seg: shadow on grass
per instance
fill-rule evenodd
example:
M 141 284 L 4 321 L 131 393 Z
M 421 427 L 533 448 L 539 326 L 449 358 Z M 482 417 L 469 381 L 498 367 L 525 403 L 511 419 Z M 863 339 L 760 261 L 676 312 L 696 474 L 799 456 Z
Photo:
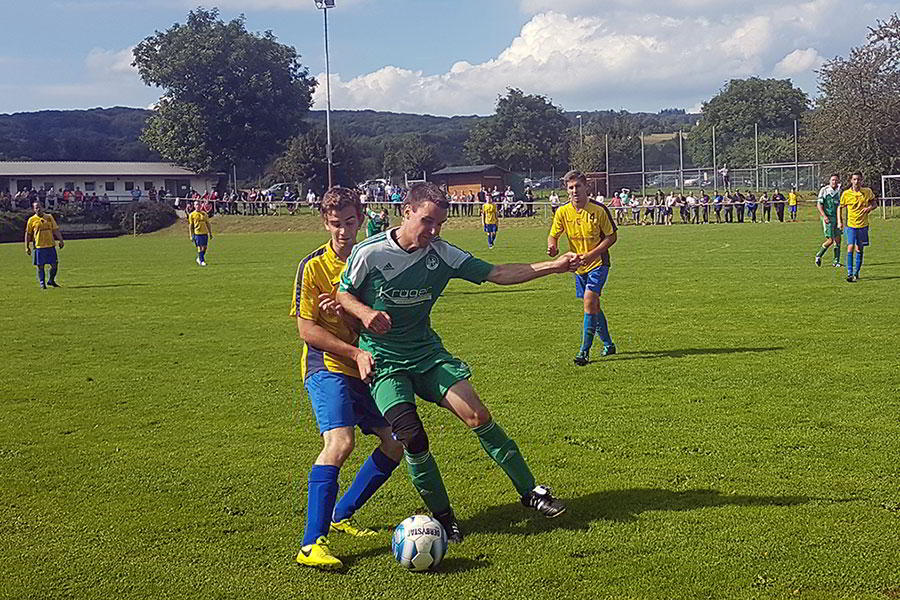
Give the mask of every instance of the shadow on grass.
M 778 496 L 724 495 L 714 489 L 698 489 L 681 491 L 647 488 L 638 488 L 597 492 L 572 499 L 564 499 L 568 511 L 554 519 L 547 519 L 517 503 L 491 507 L 475 515 L 463 523 L 463 531 L 470 532 L 533 534 L 556 529 L 586 530 L 591 522 L 602 520 L 618 522 L 631 522 L 636 520 L 641 513 L 648 511 L 683 511 L 722 506 L 793 506 L 807 503 L 815 499 L 804 496 Z
M 631 360 L 662 358 L 666 357 L 671 358 L 681 358 L 689 356 L 702 355 L 717 355 L 743 353 L 755 353 L 772 352 L 784 350 L 784 347 L 732 347 L 730 348 L 692 348 L 665 350 L 656 351 L 652 350 L 628 352 L 618 352 L 614 358 L 605 358 L 600 361 L 591 361 L 596 362 Z
M 78 285 L 73 285 L 65 286 L 71 289 L 82 289 L 105 288 L 132 287 L 147 286 L 151 284 L 143 283 L 120 283 L 116 284 L 100 284 Z
M 464 557 L 447 556 L 438 567 L 435 573 L 439 574 L 458 573 L 490 567 L 492 562 L 485 560 L 476 560 Z M 360 561 L 370 557 L 386 555 L 393 561 L 390 550 L 387 544 L 361 551 L 354 554 L 344 555 L 342 554 L 338 556 L 344 564 L 346 569 L 352 568 Z
M 870 276 L 865 278 L 865 280 L 873 281 L 877 281 L 892 280 L 900 279 L 900 276 Z M 861 281 L 865 281 L 862 278 Z

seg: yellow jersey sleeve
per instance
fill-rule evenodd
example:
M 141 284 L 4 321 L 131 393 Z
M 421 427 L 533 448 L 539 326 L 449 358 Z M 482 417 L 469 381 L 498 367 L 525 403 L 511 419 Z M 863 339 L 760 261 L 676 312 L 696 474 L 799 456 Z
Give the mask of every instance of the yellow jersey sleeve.
M 551 224 L 550 236 L 557 238 L 559 238 L 565 230 L 564 219 L 563 215 L 566 208 L 565 206 L 559 208 L 554 214 L 552 225 Z
M 604 209 L 597 213 L 600 215 L 598 219 L 600 229 L 604 236 L 608 236 L 617 231 L 617 228 L 612 219 L 609 211 L 602 207 Z
M 298 317 L 312 321 L 317 321 L 319 316 L 318 301 L 318 296 L 321 292 L 316 284 L 316 278 L 313 272 L 313 263 L 307 262 L 299 265 L 295 280 L 291 311 L 291 316 Z

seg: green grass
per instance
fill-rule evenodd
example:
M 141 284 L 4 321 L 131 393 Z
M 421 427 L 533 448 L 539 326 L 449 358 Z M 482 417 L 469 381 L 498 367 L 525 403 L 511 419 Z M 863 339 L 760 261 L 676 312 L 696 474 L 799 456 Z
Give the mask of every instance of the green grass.
M 0 598 L 482 598 L 884 598 L 900 596 L 900 551 L 898 314 L 900 221 L 874 221 L 861 282 L 848 285 L 843 270 L 811 265 L 822 230 L 818 223 L 622 228 L 603 305 L 620 353 L 579 370 L 570 362 L 580 343 L 581 311 L 570 276 L 548 278 L 511 288 L 453 282 L 434 312 L 433 323 L 449 348 L 474 366 L 474 383 L 497 420 L 518 442 L 539 479 L 568 501 L 569 513 L 552 522 L 537 518 L 519 506 L 511 485 L 460 423 L 430 404 L 420 408 L 467 539 L 451 550 L 438 574 L 409 574 L 396 567 L 388 551 L 391 528 L 423 507 L 403 472 L 399 470 L 357 518 L 381 531 L 373 540 L 332 536 L 333 549 L 350 565 L 344 574 L 319 573 L 293 565 L 305 516 L 305 476 L 321 445 L 296 367 L 301 347 L 287 309 L 296 262 L 323 240 L 312 222 L 289 233 L 222 233 L 213 241 L 207 269 L 198 268 L 185 231 L 70 243 L 60 252 L 62 289 L 40 292 L 21 245 L 0 245 L 2 362 L 0 366 Z M 498 249 L 488 252 L 474 222 L 450 227 L 445 237 L 493 261 L 539 261 L 547 238 L 544 226 L 501 228 Z M 375 442 L 362 436 L 340 479 L 346 485 Z M 241 227 L 222 218 L 214 226 L 225 232 Z

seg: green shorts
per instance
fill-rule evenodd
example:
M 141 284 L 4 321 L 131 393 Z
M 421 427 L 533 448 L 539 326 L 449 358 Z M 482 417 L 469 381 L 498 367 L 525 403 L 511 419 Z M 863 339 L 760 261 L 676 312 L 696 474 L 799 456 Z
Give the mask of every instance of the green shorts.
M 384 415 L 391 407 L 404 403 L 415 403 L 415 396 L 417 395 L 427 401 L 439 404 L 446 395 L 448 390 L 459 381 L 469 379 L 472 375 L 470 367 L 464 362 L 448 354 L 446 359 L 442 360 L 428 370 L 422 373 L 418 373 L 410 371 L 396 371 L 376 380 L 372 387 L 372 394 L 379 411 Z
M 840 238 L 842 235 L 841 229 L 838 228 L 836 221 L 836 217 L 829 217 L 829 223 L 825 223 L 824 219 L 822 220 L 823 226 L 824 236 L 827 238 Z

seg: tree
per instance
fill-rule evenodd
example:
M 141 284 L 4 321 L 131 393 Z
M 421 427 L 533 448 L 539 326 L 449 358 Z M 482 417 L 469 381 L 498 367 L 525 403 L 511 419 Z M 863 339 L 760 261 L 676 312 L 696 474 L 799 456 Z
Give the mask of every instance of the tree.
M 820 71 L 819 80 L 820 97 L 810 120 L 810 147 L 827 162 L 829 169 L 845 174 L 861 169 L 868 183 L 875 185 L 882 174 L 900 173 L 900 17 L 895 13 L 891 18 L 870 29 L 864 45 L 852 49 L 847 59 L 839 57 L 826 63 Z
M 383 166 L 384 175 L 390 176 L 394 174 L 405 174 L 411 177 L 421 176 L 423 172 L 432 172 L 439 169 L 443 166 L 437 157 L 435 145 L 431 144 L 420 134 L 407 134 L 393 138 L 389 141 L 384 153 Z
M 474 125 L 465 144 L 466 154 L 469 160 L 482 164 L 491 163 L 500 165 L 511 171 L 525 171 L 529 169 L 548 169 L 565 154 L 560 147 L 566 140 L 569 122 L 561 110 L 542 95 L 527 95 L 518 89 L 508 88 L 506 96 L 499 98 L 494 115 L 478 122 Z
M 712 128 L 715 127 L 718 164 L 728 163 L 736 165 L 754 165 L 754 153 L 747 153 L 747 143 L 753 148 L 754 126 L 758 125 L 760 133 L 792 141 L 794 120 L 800 120 L 808 110 L 809 99 L 802 90 L 793 86 L 790 80 L 754 78 L 734 79 L 718 94 L 702 106 L 701 119 L 688 135 L 688 151 L 695 165 L 709 166 L 712 162 Z M 776 158 L 761 154 L 760 161 L 767 162 Z M 780 147 L 778 143 L 768 144 L 775 148 Z
M 198 171 L 227 170 L 233 162 L 260 168 L 283 147 L 284 141 L 302 129 L 302 119 L 309 109 L 316 82 L 300 64 L 298 54 L 292 47 L 279 43 L 270 31 L 260 35 L 246 30 L 243 16 L 226 23 L 218 19 L 219 11 L 199 8 L 189 13 L 186 24 L 177 24 L 142 41 L 134 50 L 134 64 L 145 84 L 163 88 L 163 95 L 144 129 L 142 139 L 166 159 Z
M 290 141 L 285 152 L 275 160 L 270 171 L 279 181 L 290 181 L 304 183 L 313 188 L 324 190 L 328 183 L 328 168 L 326 154 L 326 133 L 324 128 L 317 127 L 305 134 L 294 138 Z M 332 152 L 334 184 L 353 188 L 364 176 L 361 166 L 361 158 L 354 149 L 357 144 L 333 131 L 332 140 Z

